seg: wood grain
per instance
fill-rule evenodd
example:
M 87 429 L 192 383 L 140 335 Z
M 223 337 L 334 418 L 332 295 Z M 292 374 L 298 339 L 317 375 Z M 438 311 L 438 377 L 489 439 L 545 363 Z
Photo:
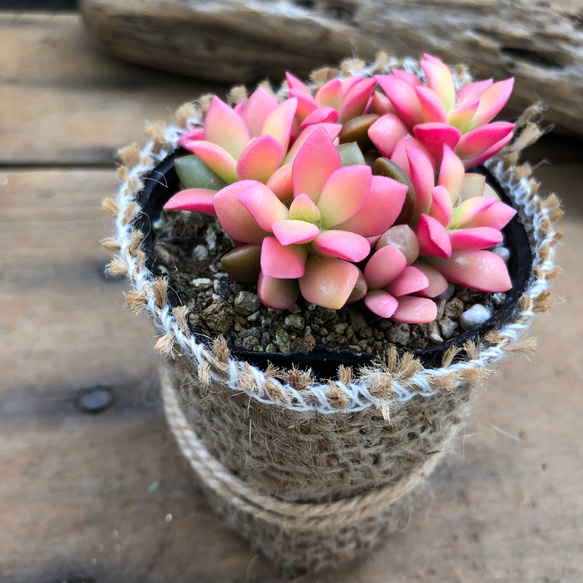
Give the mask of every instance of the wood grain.
M 227 86 L 202 82 L 128 65 L 105 55 L 85 31 L 78 15 L 0 14 L 0 90 L 2 142 L 0 149 L 0 164 L 18 166 L 43 165 L 112 165 L 115 153 L 119 147 L 142 138 L 145 121 L 169 121 L 172 113 L 180 105 L 210 91 L 223 92 Z
M 239 582 L 250 580 L 277 583 L 278 571 L 263 558 L 247 573 L 253 555 L 244 541 L 215 521 L 197 493 L 191 474 L 165 426 L 159 401 L 153 328 L 123 307 L 124 282 L 102 276 L 108 255 L 97 242 L 111 233 L 112 220 L 97 208 L 102 198 L 118 189 L 114 170 L 75 166 L 110 162 L 94 153 L 109 151 L 140 137 L 145 112 L 157 112 L 166 119 L 165 104 L 175 98 L 172 88 L 190 83 L 170 76 L 157 77 L 107 59 L 88 47 L 75 16 L 27 17 L 2 14 L 0 98 L 13 91 L 13 106 L 28 90 L 47 119 L 27 119 L 23 113 L 0 114 L 0 135 L 12 132 L 0 150 L 0 581 L 8 583 L 50 583 L 87 580 L 100 583 Z M 447 460 L 430 480 L 427 500 L 402 531 L 388 538 L 379 552 L 336 573 L 311 574 L 297 579 L 303 583 L 388 583 L 577 582 L 583 580 L 582 446 L 578 431 L 583 410 L 581 386 L 583 326 L 579 317 L 583 310 L 583 272 L 580 249 L 583 238 L 583 162 L 577 160 L 580 144 L 558 141 L 534 150 L 541 158 L 553 158 L 562 147 L 572 163 L 539 167 L 537 175 L 564 199 L 567 214 L 561 226 L 566 236 L 558 257 L 565 270 L 554 289 L 557 302 L 550 317 L 540 316 L 532 332 L 540 337 L 538 353 L 529 360 L 521 356 L 507 363 L 483 393 Z M 81 413 L 78 397 L 96 385 L 110 386 L 116 400 L 112 408 L 96 416 Z M 138 91 L 130 85 L 108 86 L 103 80 L 126 77 L 142 81 Z M 92 108 L 69 111 L 72 101 L 93 94 Z M 26 82 L 14 80 L 23 64 L 27 64 Z M 18 137 L 15 116 L 27 130 Z M 61 166 L 53 168 L 29 168 L 31 163 Z
M 282 79 L 285 69 L 304 77 L 315 67 L 334 66 L 341 60 L 354 55 L 370 61 L 381 50 L 395 55 L 418 57 L 428 51 L 451 63 L 466 62 L 479 77 L 500 79 L 514 76 L 516 80 L 511 105 L 516 112 L 540 98 L 549 105 L 548 118 L 568 131 L 583 135 L 583 67 L 583 14 L 580 2 L 573 0 L 548 2 L 544 0 L 492 0 L 477 2 L 473 0 L 393 0 L 389 3 L 381 0 L 283 0 L 265 3 L 260 0 L 214 0 L 208 3 L 192 0 L 82 0 L 80 5 L 91 31 L 111 53 L 132 62 L 203 78 L 234 82 L 251 82 L 266 76 Z

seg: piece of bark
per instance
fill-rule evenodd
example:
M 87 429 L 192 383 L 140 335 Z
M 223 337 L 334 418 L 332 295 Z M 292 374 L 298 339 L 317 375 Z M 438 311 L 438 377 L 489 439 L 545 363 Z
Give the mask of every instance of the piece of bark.
M 276 2 L 229 0 L 81 0 L 81 8 L 89 28 L 113 55 L 133 62 L 197 77 L 234 83 L 251 82 L 266 76 L 280 81 L 286 68 L 301 76 L 307 75 L 314 67 L 336 64 L 345 57 L 355 55 L 371 60 L 379 49 L 400 56 L 419 56 L 423 51 L 432 53 L 452 64 L 464 61 L 478 77 L 516 77 L 515 91 L 509 107 L 516 112 L 539 98 L 550 107 L 544 118 L 567 131 L 583 134 L 583 7 L 579 0 L 518 0 L 511 2 L 504 0 L 433 0 L 396 0 L 388 4 L 380 0 L 281 0 Z

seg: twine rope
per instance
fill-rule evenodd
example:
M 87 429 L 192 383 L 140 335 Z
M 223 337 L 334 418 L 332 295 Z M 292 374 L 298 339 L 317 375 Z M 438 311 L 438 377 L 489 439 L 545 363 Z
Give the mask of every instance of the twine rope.
M 444 455 L 445 447 L 434 454 L 406 479 L 394 485 L 351 498 L 327 503 L 296 503 L 283 501 L 260 493 L 257 489 L 250 487 L 225 467 L 210 454 L 185 417 L 169 375 L 164 369 L 162 376 L 162 394 L 166 418 L 183 454 L 187 459 L 192 469 L 204 483 L 238 510 L 250 513 L 255 517 L 289 530 L 300 530 L 324 531 L 333 528 L 351 525 L 357 521 L 372 517 L 378 517 L 382 510 L 413 491 L 423 484 Z
M 162 306 L 153 290 L 157 280 L 145 265 L 145 254 L 133 244 L 135 231 L 133 221 L 140 210 L 134 199 L 143 186 L 142 179 L 178 147 L 178 139 L 183 133 L 203 124 L 202 115 L 194 115 L 184 120 L 182 126 L 170 126 L 154 137 L 140 150 L 138 161 L 123 168 L 125 172 L 116 203 L 117 209 L 115 244 L 120 251 L 112 264 L 121 274 L 125 272 L 135 293 L 145 299 L 144 304 L 162 334 L 157 346 L 159 351 L 173 357 L 175 349 L 205 369 L 211 379 L 227 383 L 233 390 L 242 391 L 262 403 L 276 405 L 295 411 L 312 411 L 329 415 L 338 411 L 355 412 L 374 406 L 386 413 L 391 403 L 407 401 L 417 396 L 429 397 L 439 390 L 441 380 L 451 380 L 453 388 L 465 379 L 468 374 L 480 369 L 485 376 L 519 341 L 525 329 L 529 327 L 535 315 L 535 308 L 548 293 L 550 276 L 556 271 L 553 248 L 559 237 L 552 225 L 560 213 L 556 197 L 552 205 L 538 194 L 538 185 L 528 176 L 524 176 L 502 155 L 489 161 L 487 166 L 514 204 L 524 222 L 533 226 L 530 236 L 534 259 L 533 267 L 538 269 L 521 301 L 514 317 L 496 330 L 497 340 L 486 346 L 478 345 L 473 353 L 468 352 L 468 359 L 433 369 L 422 367 L 404 380 L 395 375 L 390 377 L 390 390 L 379 393 L 373 385 L 370 374 L 363 372 L 348 383 L 334 381 L 335 398 L 331 398 L 330 385 L 314 379 L 306 386 L 299 388 L 281 378 L 269 377 L 261 369 L 229 356 L 226 362 L 219 360 L 208 346 L 196 339 L 185 326 L 181 326 L 174 311 L 165 302 Z M 409 58 L 401 61 L 386 56 L 367 66 L 362 63 L 345 67 L 343 72 L 367 75 L 389 71 L 398 64 L 410 72 L 422 76 L 419 62 Z M 453 74 L 457 87 L 472 81 L 466 70 L 458 68 Z M 253 383 L 241 383 L 243 377 L 253 377 Z M 278 95 L 285 96 L 286 88 L 281 88 Z

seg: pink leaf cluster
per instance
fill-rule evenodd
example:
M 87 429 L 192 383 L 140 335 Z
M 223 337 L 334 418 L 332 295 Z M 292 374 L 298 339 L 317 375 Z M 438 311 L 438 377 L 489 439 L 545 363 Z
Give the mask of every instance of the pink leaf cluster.
M 258 88 L 246 101 L 232 107 L 214 96 L 202 127 L 181 136 L 180 144 L 199 158 L 227 185 L 218 191 L 194 187 L 175 194 L 164 207 L 214 215 L 237 246 L 222 258 L 223 267 L 234 279 L 257 284 L 260 301 L 277 310 L 290 308 L 300 295 L 308 302 L 334 310 L 360 300 L 377 316 L 407 323 L 426 323 L 435 320 L 437 310 L 434 298 L 444 292 L 450 282 L 488 292 L 508 291 L 512 285 L 504 261 L 489 249 L 502 242 L 502 230 L 516 212 L 500 200 L 482 175 L 465 171 L 489 158 L 511 139 L 513 124 L 492 121 L 509 98 L 513 80 L 475 82 L 456 91 L 451 71 L 439 60 L 427 54 L 421 64 L 428 84 L 407 71 L 393 70 L 392 74 L 363 79 L 359 76 L 328 80 L 316 93 L 288 72 L 289 98 L 280 103 L 266 89 Z M 344 124 L 356 121 L 346 135 L 358 135 L 349 158 L 343 158 L 338 142 Z M 375 175 L 372 169 L 375 158 L 383 158 L 398 174 Z

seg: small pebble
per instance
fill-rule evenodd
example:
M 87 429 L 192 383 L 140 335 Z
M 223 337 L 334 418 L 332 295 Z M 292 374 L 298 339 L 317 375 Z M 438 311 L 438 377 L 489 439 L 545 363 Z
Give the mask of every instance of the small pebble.
M 462 301 L 458 298 L 454 298 L 446 303 L 444 314 L 448 317 L 452 319 L 458 319 L 464 310 L 464 305 Z
M 242 343 L 242 347 L 245 349 L 250 350 L 254 349 L 255 347 L 259 345 L 259 343 L 258 339 L 252 336 L 247 336 L 249 337 L 244 338 Z
M 99 413 L 110 407 L 113 403 L 113 396 L 110 390 L 103 388 L 98 388 L 86 393 L 80 397 L 79 404 L 82 411 L 88 413 Z
M 213 283 L 211 279 L 207 278 L 197 278 L 192 280 L 192 284 L 195 289 L 200 290 L 210 289 L 213 285 Z
M 286 326 L 298 330 L 304 330 L 305 326 L 305 321 L 303 317 L 297 314 L 291 314 L 286 316 L 284 321 Z
M 497 246 L 491 251 L 503 259 L 505 263 L 509 263 L 508 262 L 510 258 L 510 252 L 508 248 L 504 246 Z
M 451 320 L 449 317 L 446 316 L 439 321 L 439 325 L 442 335 L 447 339 L 451 338 L 454 335 L 455 331 L 458 327 L 458 323 Z
M 430 341 L 434 344 L 439 344 L 444 341 L 440 333 L 439 325 L 438 325 L 437 321 L 434 321 L 429 324 L 428 332 Z
M 289 309 L 289 312 L 292 314 L 296 314 L 301 313 L 301 310 L 297 304 L 293 304 Z
M 486 307 L 480 304 L 475 304 L 460 315 L 460 325 L 466 331 L 478 326 L 490 318 L 490 312 Z
M 439 320 L 444 317 L 445 313 L 445 307 L 447 302 L 444 297 L 440 299 L 436 302 L 437 305 L 437 320 Z
M 257 294 L 246 291 L 241 291 L 235 296 L 234 305 L 236 312 L 244 316 L 250 316 L 259 310 L 261 304 Z
M 261 315 L 261 311 L 259 310 L 258 310 L 257 311 L 247 317 L 247 321 L 250 322 L 256 322 L 260 319 Z
M 395 323 L 389 330 L 387 333 L 388 340 L 394 344 L 405 345 L 408 341 L 410 337 L 410 328 L 409 324 L 403 323 Z
M 505 302 L 506 298 L 506 294 L 502 292 L 498 293 L 492 294 L 491 298 L 495 306 L 500 306 Z
M 199 244 L 195 247 L 193 252 L 194 256 L 198 261 L 203 262 L 207 262 L 209 259 L 209 252 L 207 247 Z
M 287 332 L 281 328 L 276 331 L 276 342 L 280 352 L 287 353 L 291 351 L 291 344 L 289 336 Z
M 215 251 L 216 248 L 216 244 L 217 240 L 215 231 L 213 229 L 209 228 L 206 233 L 206 241 L 208 248 L 209 251 Z
M 360 312 L 352 311 L 350 315 L 351 326 L 355 332 L 359 332 L 363 330 L 367 327 L 366 317 Z

